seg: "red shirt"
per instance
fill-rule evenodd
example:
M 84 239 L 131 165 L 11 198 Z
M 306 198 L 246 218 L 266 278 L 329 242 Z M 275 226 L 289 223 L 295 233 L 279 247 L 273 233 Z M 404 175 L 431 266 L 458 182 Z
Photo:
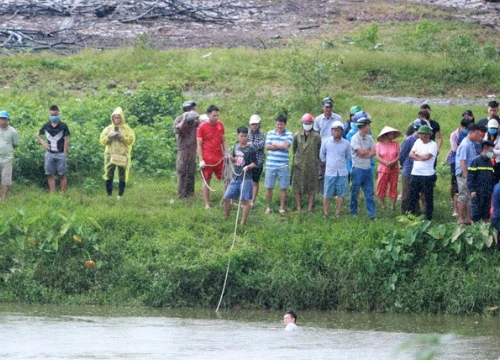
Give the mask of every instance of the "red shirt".
M 197 129 L 196 138 L 202 138 L 202 155 L 203 159 L 208 165 L 216 163 L 223 157 L 222 146 L 223 141 L 223 137 L 225 134 L 224 124 L 220 121 L 218 121 L 213 125 L 208 121 L 201 123 Z

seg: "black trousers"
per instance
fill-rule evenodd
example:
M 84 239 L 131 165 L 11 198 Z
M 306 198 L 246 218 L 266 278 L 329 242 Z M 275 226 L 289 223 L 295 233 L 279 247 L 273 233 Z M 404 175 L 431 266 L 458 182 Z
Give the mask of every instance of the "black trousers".
M 432 221 L 433 207 L 434 207 L 433 200 L 433 192 L 435 183 L 437 178 L 436 175 L 428 176 L 421 176 L 411 175 L 410 191 L 409 212 L 410 212 L 418 216 L 420 215 L 419 205 L 418 204 L 420 196 L 420 192 L 424 194 L 426 206 L 425 210 L 427 219 Z
M 106 191 L 108 196 L 112 195 L 113 186 L 113 182 L 115 171 L 115 170 L 117 166 L 113 164 L 109 164 L 106 170 L 107 178 L 105 182 Z M 124 192 L 126 185 L 125 178 L 126 174 L 126 170 L 125 167 L 119 166 L 118 167 L 119 182 L 118 195 L 122 196 Z

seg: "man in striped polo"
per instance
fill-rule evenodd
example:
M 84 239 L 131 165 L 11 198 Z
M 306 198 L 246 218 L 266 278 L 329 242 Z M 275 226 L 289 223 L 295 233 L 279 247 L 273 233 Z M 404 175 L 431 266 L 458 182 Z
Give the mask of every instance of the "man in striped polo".
M 273 189 L 278 179 L 280 190 L 280 215 L 286 214 L 285 205 L 287 190 L 290 185 L 289 160 L 289 149 L 292 145 L 293 141 L 293 133 L 286 129 L 287 117 L 283 114 L 279 114 L 276 118 L 276 129 L 268 132 L 266 140 L 266 148 L 268 152 L 266 163 L 265 186 L 267 190 L 266 196 L 267 204 L 266 214 L 271 213 L 271 205 L 273 194 Z

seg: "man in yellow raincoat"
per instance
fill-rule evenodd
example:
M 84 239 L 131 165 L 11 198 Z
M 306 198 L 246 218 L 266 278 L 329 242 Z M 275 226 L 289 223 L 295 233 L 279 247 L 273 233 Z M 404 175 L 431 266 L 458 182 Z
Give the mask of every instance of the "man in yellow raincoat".
M 124 112 L 120 106 L 113 111 L 111 117 L 111 124 L 103 130 L 100 136 L 100 143 L 105 146 L 104 159 L 104 176 L 106 189 L 108 196 L 112 196 L 114 174 L 117 172 L 119 177 L 119 187 L 117 199 L 120 199 L 124 192 L 129 173 L 132 147 L 135 142 L 135 135 L 133 131 L 125 122 Z

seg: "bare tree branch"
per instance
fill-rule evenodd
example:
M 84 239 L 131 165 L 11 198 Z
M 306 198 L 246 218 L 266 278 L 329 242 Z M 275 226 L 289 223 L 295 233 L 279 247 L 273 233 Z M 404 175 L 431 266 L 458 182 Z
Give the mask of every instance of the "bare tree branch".
M 22 48 L 31 48 L 36 51 L 56 48 L 63 46 L 68 48 L 72 46 L 79 47 L 83 45 L 82 38 L 88 38 L 89 31 L 103 18 L 125 24 L 136 23 L 149 24 L 150 20 L 163 19 L 180 22 L 212 23 L 221 25 L 232 24 L 241 19 L 241 14 L 245 11 L 252 15 L 258 12 L 261 7 L 246 5 L 232 1 L 202 0 L 193 1 L 189 0 L 91 0 L 84 1 L 78 0 L 18 0 L 0 2 L 0 15 L 9 15 L 9 22 L 14 20 L 18 17 L 28 17 L 33 20 L 34 28 L 24 28 L 0 29 L 0 47 L 11 49 Z M 60 20 L 50 23 L 46 21 L 42 24 L 36 21 L 42 16 L 56 19 L 63 17 L 69 18 L 63 22 Z M 60 28 L 54 30 L 54 24 Z

